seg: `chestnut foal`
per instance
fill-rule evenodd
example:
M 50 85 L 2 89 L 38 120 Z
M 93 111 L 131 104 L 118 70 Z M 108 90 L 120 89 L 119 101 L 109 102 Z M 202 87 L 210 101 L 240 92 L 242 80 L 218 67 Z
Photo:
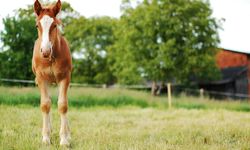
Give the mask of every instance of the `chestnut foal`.
M 35 43 L 33 52 L 32 65 L 32 69 L 36 77 L 35 81 L 39 88 L 40 89 L 41 99 L 40 105 L 43 117 L 42 140 L 45 144 L 50 144 L 50 138 L 51 126 L 50 117 L 51 99 L 48 92 L 48 85 L 54 83 L 58 84 L 59 88 L 58 105 L 58 110 L 60 114 L 61 119 L 60 136 L 60 145 L 69 145 L 70 133 L 68 122 L 66 114 L 68 109 L 68 105 L 67 92 L 70 81 L 72 68 L 72 61 L 70 52 L 69 47 L 64 37 L 61 36 L 59 31 L 58 26 L 60 22 L 56 17 L 60 11 L 61 7 L 61 1 L 59 0 L 57 2 L 55 5 L 47 7 L 42 7 L 38 0 L 36 0 L 34 4 L 34 9 L 36 16 L 36 26 L 38 30 L 38 38 Z

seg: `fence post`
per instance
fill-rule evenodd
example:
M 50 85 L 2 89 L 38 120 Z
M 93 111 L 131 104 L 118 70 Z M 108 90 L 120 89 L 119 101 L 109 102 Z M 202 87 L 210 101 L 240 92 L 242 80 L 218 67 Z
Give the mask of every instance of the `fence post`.
M 106 89 L 107 88 L 107 84 L 103 84 L 102 87 L 104 89 Z
M 167 84 L 168 94 L 168 107 L 171 108 L 172 107 L 172 103 L 171 90 L 171 83 L 169 83 Z
M 204 98 L 204 89 L 202 87 L 200 90 L 200 99 L 203 100 Z

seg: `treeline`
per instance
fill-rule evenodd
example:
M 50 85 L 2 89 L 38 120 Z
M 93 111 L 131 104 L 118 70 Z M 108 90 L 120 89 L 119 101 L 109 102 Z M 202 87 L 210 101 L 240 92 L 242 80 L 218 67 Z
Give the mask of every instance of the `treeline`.
M 215 18 L 211 16 L 212 12 L 209 3 L 199 0 L 145 0 L 133 8 L 130 0 L 126 0 L 121 4 L 122 15 L 119 19 L 107 17 L 99 17 L 87 18 L 81 15 L 77 12 L 67 3 L 63 3 L 62 12 L 60 16 L 64 25 L 63 33 L 68 40 L 72 51 L 74 69 L 73 70 L 72 81 L 76 82 L 94 84 L 141 84 L 150 81 L 174 81 L 180 83 L 189 83 L 192 81 L 206 81 L 215 79 L 219 77 L 219 72 L 215 62 L 216 49 L 219 39 L 217 31 L 219 26 Z M 33 80 L 34 76 L 31 69 L 31 61 L 34 42 L 37 37 L 37 33 L 35 25 L 35 16 L 33 12 L 33 7 L 30 6 L 26 9 L 21 9 L 17 10 L 15 16 L 8 16 L 3 20 L 4 30 L 0 33 L 3 46 L 0 52 L 0 78 L 27 79 Z

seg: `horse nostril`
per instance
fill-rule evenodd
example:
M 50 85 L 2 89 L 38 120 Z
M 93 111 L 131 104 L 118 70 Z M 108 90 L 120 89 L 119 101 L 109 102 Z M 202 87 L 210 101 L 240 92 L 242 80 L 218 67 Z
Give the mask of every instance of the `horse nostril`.
M 42 48 L 40 50 L 42 53 Z

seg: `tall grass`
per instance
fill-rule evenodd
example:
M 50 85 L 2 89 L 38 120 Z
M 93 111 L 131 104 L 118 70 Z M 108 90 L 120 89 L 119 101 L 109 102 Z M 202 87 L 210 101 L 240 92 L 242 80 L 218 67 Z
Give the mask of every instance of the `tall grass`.
M 130 96 L 137 92 L 132 91 L 99 89 L 81 88 L 72 88 L 69 92 L 69 105 L 75 107 L 84 107 L 103 106 L 107 106 L 118 107 L 127 105 L 136 106 L 143 108 L 151 106 L 152 107 L 156 106 L 156 103 L 148 101 L 144 99 L 138 94 L 136 97 Z M 40 102 L 40 95 L 37 89 L 33 88 L 20 88 L 16 87 L 12 88 L 0 87 L 0 104 L 11 105 L 25 105 L 38 106 Z M 53 105 L 57 105 L 57 93 L 56 88 L 51 88 L 51 95 L 53 103 Z
M 149 93 L 141 91 L 135 91 L 123 89 L 111 89 L 89 88 L 85 88 L 71 87 L 68 93 L 70 107 L 77 107 L 75 108 L 83 107 L 106 106 L 114 107 L 131 106 L 135 106 L 143 108 L 148 107 L 155 107 L 163 109 L 168 109 L 167 101 L 167 97 L 165 96 L 152 97 Z M 237 111 L 241 111 L 250 112 L 250 104 L 246 101 L 233 101 L 227 100 L 221 101 L 205 99 L 202 100 L 196 97 L 184 96 L 174 97 L 173 100 L 173 108 L 198 109 L 224 109 Z M 34 87 L 27 87 L 23 88 L 17 87 L 0 87 L 0 104 L 9 105 L 23 105 L 38 106 L 40 102 L 40 94 L 38 88 Z M 50 91 L 54 107 L 57 103 L 57 94 L 58 96 L 57 88 L 53 87 L 50 90 Z

